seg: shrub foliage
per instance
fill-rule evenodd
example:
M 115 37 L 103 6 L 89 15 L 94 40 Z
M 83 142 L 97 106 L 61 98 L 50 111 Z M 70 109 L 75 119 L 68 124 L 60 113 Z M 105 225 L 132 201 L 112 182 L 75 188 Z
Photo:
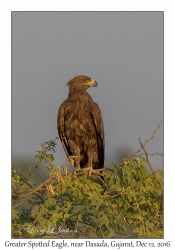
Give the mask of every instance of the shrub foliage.
M 19 170 L 12 169 L 12 198 L 13 202 L 12 213 L 12 238 L 19 238 L 101 238 L 163 238 L 163 175 L 161 169 L 153 170 L 148 158 L 149 154 L 146 151 L 145 146 L 148 141 L 152 139 L 158 127 L 149 139 L 143 144 L 140 139 L 140 149 L 136 152 L 123 160 L 122 164 L 117 164 L 113 162 L 109 162 L 110 167 L 100 171 L 93 171 L 91 174 L 88 170 L 76 173 L 69 173 L 66 164 L 60 167 L 54 163 L 54 154 L 57 140 L 45 142 L 41 145 L 41 150 L 36 153 L 37 162 L 36 166 L 30 171 L 27 177 L 21 174 Z M 29 181 L 31 176 L 35 174 L 35 170 L 42 166 L 42 161 L 46 162 L 48 174 L 48 179 L 38 185 Z

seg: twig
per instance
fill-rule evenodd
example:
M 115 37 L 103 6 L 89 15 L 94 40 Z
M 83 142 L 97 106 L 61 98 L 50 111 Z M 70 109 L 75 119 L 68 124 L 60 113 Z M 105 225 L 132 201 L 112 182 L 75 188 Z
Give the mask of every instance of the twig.
M 104 235 L 103 231 L 102 231 L 101 227 L 99 227 L 102 235 L 103 237 L 101 238 L 105 238 Z
M 150 156 L 158 155 L 163 156 L 163 154 L 157 152 L 155 153 L 150 153 L 152 154 L 148 153 L 149 157 Z M 139 153 L 141 154 L 135 154 L 135 156 L 137 156 L 146 155 L 143 153 Z
M 157 128 L 154 130 L 152 135 L 148 140 L 147 138 L 144 144 L 144 146 L 152 139 L 154 138 L 154 135 L 158 129 L 159 129 L 163 122 L 164 121 L 161 121 Z
M 144 147 L 145 147 L 145 146 L 150 140 L 154 138 L 154 135 L 158 129 L 159 129 L 163 122 L 164 121 L 161 121 L 157 128 L 154 130 L 150 138 L 148 140 L 147 138 L 144 144 L 143 143 Z M 141 151 L 142 151 L 143 148 L 142 147 L 134 153 L 129 156 L 129 158 L 133 158 L 135 156 Z
M 22 184 L 20 184 L 21 188 L 26 182 L 27 184 L 28 180 L 30 177 L 34 172 L 38 166 L 36 165 L 30 172 L 26 178 L 24 179 Z
M 102 178 L 98 177 L 98 178 L 108 190 L 109 190 L 108 186 L 106 184 L 103 180 Z
M 118 234 L 123 236 L 125 238 L 129 238 L 127 237 L 133 238 L 137 237 L 134 235 L 130 235 L 132 234 L 128 235 L 123 233 L 117 232 L 114 233 L 117 234 L 118 236 Z
M 23 200 L 12 207 L 13 208 L 14 208 L 23 203 L 25 199 Z
M 13 192 L 12 195 L 15 196 L 15 195 L 22 196 L 27 196 L 35 192 L 41 188 L 42 186 L 46 185 L 49 181 L 55 177 L 55 174 L 53 175 L 44 182 L 40 184 L 36 187 L 32 189 L 28 189 L 20 192 Z M 27 193 L 25 192 L 30 191 Z
M 141 146 L 141 147 L 143 150 L 145 154 L 146 158 L 146 160 L 148 164 L 149 165 L 153 175 L 154 175 L 155 178 L 158 182 L 160 186 L 162 191 L 163 191 L 163 188 L 161 183 L 157 178 L 151 164 L 149 160 L 147 150 L 146 152 L 145 146 L 146 144 L 143 145 L 141 140 L 139 136 L 139 142 Z M 155 132 L 154 130 L 154 132 L 153 135 Z
M 109 171 L 111 172 L 114 172 L 114 169 L 106 168 L 103 169 Z
M 128 187 L 128 188 L 125 192 L 121 191 L 119 193 L 112 195 L 108 194 L 100 195 L 98 196 L 102 198 L 107 197 L 114 198 L 121 195 L 126 195 L 130 193 L 131 191 L 136 190 L 141 187 L 148 178 L 155 176 L 155 172 L 154 172 L 142 180 L 140 181 L 139 181 L 138 185 L 137 185 L 133 187 Z
M 134 227 L 129 224 L 126 219 L 124 215 L 122 215 L 125 222 L 130 228 L 134 229 Z
M 42 202 L 43 203 L 44 203 L 44 199 L 42 198 L 40 194 L 37 194 L 36 192 L 34 193 Z M 26 183 L 31 189 L 32 187 L 27 181 Z
M 146 236 L 146 229 L 145 224 L 143 219 L 142 217 L 141 221 L 144 231 L 144 236 Z M 139 205 L 138 206 L 138 211 L 141 216 L 142 216 L 141 211 Z

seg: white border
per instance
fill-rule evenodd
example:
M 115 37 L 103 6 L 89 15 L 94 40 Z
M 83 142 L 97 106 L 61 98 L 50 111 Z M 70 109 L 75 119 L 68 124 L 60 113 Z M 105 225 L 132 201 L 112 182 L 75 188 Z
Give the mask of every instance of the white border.
M 154 240 L 154 242 L 165 242 L 169 240 L 171 241 L 171 245 L 168 249 L 175 249 L 175 232 L 174 227 L 175 219 L 174 192 L 175 166 L 174 161 L 175 143 L 173 130 L 175 129 L 175 110 L 174 93 L 175 79 L 174 75 L 175 67 L 175 39 L 174 35 L 175 31 L 175 17 L 174 10 L 175 4 L 173 1 L 153 0 L 144 0 L 140 1 L 124 0 L 116 1 L 112 0 L 104 1 L 100 0 L 96 1 L 79 1 L 71 0 L 60 1 L 28 0 L 30 1 L 23 0 L 19 1 L 13 0 L 8 0 L 1 2 L 0 15 L 0 32 L 1 36 L 0 43 L 0 87 L 0 105 L 1 111 L 0 134 L 1 170 L 1 176 L 0 187 L 1 193 L 0 232 L 2 249 L 4 249 L 4 244 L 5 240 L 9 240 L 12 242 L 17 242 L 17 240 L 11 240 L 11 203 L 10 199 L 11 193 L 11 153 L 10 155 L 11 149 L 11 11 L 95 11 L 164 11 L 164 87 L 164 133 L 165 175 L 165 197 L 164 201 L 165 215 L 165 225 L 164 240 Z M 23 242 L 27 242 L 29 240 L 23 240 Z

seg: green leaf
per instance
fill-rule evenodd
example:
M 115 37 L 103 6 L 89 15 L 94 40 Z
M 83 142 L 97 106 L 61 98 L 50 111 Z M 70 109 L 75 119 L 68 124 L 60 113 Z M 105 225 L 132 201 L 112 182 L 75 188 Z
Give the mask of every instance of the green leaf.
M 12 219 L 18 219 L 19 215 L 19 211 L 18 211 L 14 209 L 12 209 Z

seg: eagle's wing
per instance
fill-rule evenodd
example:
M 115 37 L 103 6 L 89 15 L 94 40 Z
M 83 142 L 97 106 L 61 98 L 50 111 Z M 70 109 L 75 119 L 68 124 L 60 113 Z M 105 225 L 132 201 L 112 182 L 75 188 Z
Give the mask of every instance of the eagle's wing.
M 104 146 L 105 148 L 104 141 L 104 127 L 102 118 L 101 113 L 101 112 L 98 105 L 94 102 L 92 102 L 92 116 L 96 132 L 97 138 L 98 150 L 100 166 L 103 167 L 104 165 Z
M 72 154 L 71 153 L 68 146 L 67 140 L 65 134 L 65 128 L 64 130 L 65 126 L 64 115 L 64 110 L 65 102 L 63 102 L 59 108 L 58 110 L 57 121 L 57 128 L 61 142 L 63 146 L 64 151 L 65 151 L 67 157 L 68 157 Z M 74 165 L 74 161 L 72 159 L 71 164 Z

